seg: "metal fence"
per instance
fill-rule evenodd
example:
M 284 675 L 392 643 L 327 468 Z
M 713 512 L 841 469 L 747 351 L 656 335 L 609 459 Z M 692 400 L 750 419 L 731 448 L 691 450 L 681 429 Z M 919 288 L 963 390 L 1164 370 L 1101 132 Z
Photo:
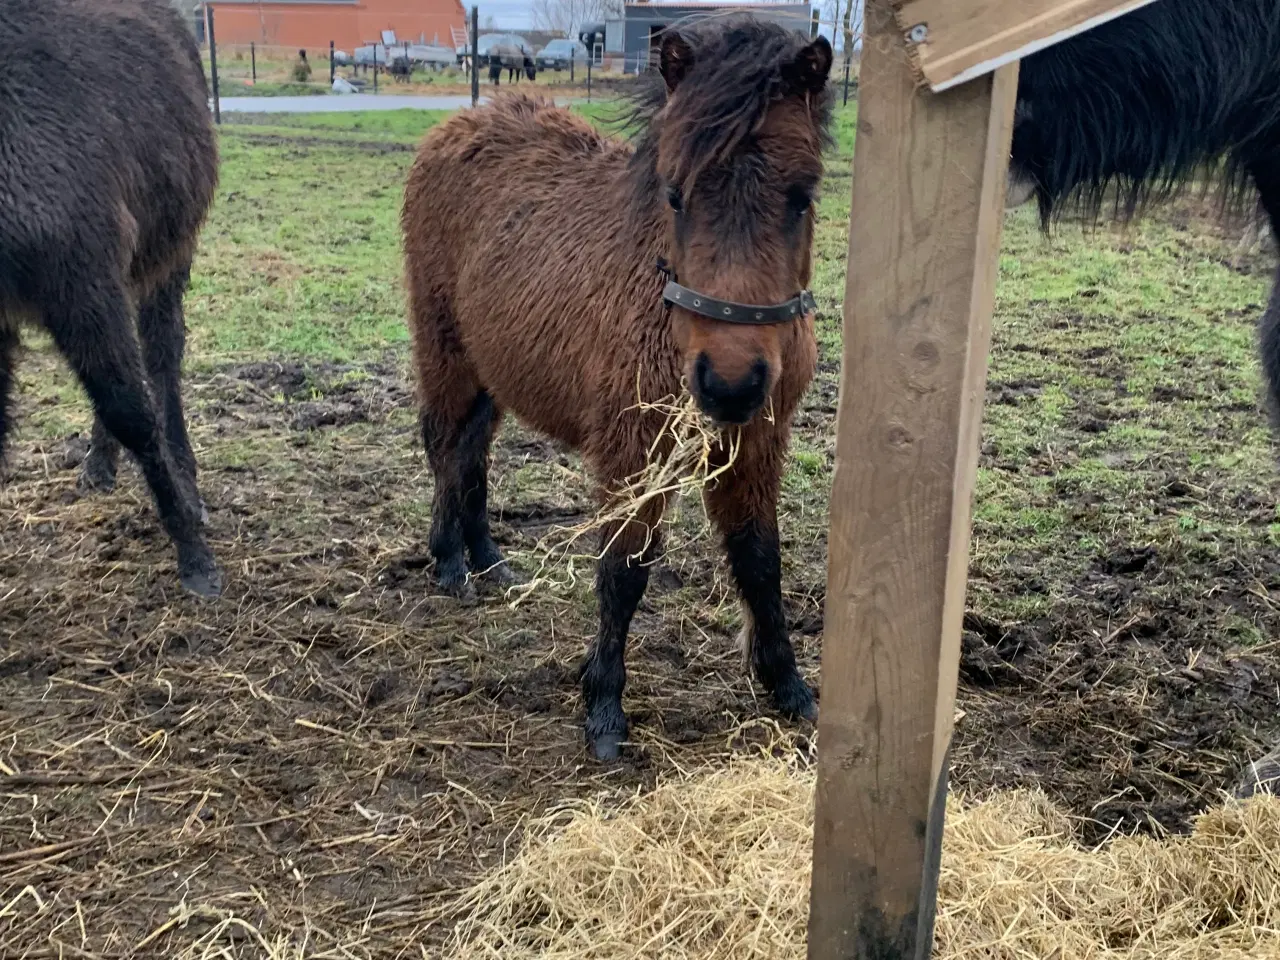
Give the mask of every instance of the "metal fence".
M 501 68 L 493 71 L 491 57 L 479 55 L 479 7 L 471 7 L 465 46 L 460 44 L 451 49 L 438 44 L 386 43 L 373 42 L 345 51 L 332 43 L 318 50 L 252 43 L 219 45 L 216 38 L 216 4 L 204 7 L 203 29 L 204 55 L 213 93 L 215 117 L 220 115 L 220 96 L 267 96 L 279 94 L 325 94 L 333 91 L 336 80 L 341 90 L 376 93 L 402 89 L 425 95 L 472 95 L 473 104 L 483 92 L 505 85 L 530 83 L 521 56 L 527 54 L 535 69 L 534 84 L 555 89 L 558 95 L 590 99 L 628 85 L 638 76 L 657 67 L 651 50 L 631 53 L 607 52 L 600 43 L 581 56 L 577 44 L 569 59 L 541 57 L 541 51 L 531 48 L 502 59 Z M 856 95 L 857 72 L 851 58 L 839 57 L 834 72 L 845 102 Z

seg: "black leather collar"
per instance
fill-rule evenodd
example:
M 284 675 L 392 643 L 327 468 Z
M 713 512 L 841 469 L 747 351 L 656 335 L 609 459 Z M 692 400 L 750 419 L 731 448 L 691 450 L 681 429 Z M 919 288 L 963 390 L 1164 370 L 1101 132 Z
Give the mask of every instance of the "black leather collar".
M 710 319 L 740 324 L 761 325 L 778 324 L 798 319 L 816 311 L 816 302 L 811 292 L 806 290 L 781 303 L 770 305 L 751 305 L 716 299 L 683 286 L 670 280 L 663 290 L 663 301 L 669 306 L 677 306 Z
M 662 294 L 663 303 L 670 307 L 678 307 L 710 319 L 726 322 L 751 325 L 772 325 L 799 319 L 817 311 L 816 301 L 811 291 L 805 289 L 784 302 L 770 305 L 743 304 L 714 298 L 693 290 L 678 283 L 672 270 L 664 259 L 659 259 L 656 268 L 668 278 Z

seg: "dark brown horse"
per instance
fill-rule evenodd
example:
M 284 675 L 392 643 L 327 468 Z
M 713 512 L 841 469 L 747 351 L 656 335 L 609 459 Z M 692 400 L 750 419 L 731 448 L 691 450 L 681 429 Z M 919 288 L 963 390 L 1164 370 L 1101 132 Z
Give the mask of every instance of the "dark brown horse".
M 505 411 L 582 452 L 604 492 L 641 470 L 664 417 L 636 406 L 677 394 L 685 380 L 703 411 L 726 428 L 741 427 L 741 451 L 730 472 L 706 492 L 706 506 L 721 532 L 747 615 L 744 635 L 757 676 L 783 713 L 814 718 L 816 701 L 796 667 L 781 599 L 777 497 L 788 446 L 790 419 L 814 373 L 817 351 L 809 293 L 815 193 L 821 180 L 830 109 L 827 80 L 832 58 L 830 45 L 745 16 L 712 21 L 663 37 L 659 73 L 637 98 L 641 129 L 635 148 L 602 136 L 586 122 L 543 101 L 513 96 L 455 116 L 426 137 L 409 180 L 403 216 L 413 345 L 419 383 L 422 432 L 435 479 L 431 548 L 443 587 L 469 590 L 466 552 L 473 570 L 509 578 L 486 519 L 488 445 Z M 650 535 L 662 517 L 658 506 L 627 525 L 602 532 L 606 550 L 598 567 L 599 629 L 582 673 L 587 739 L 602 760 L 616 757 L 628 730 L 622 704 L 625 638 L 658 550 Z M 531 158 L 513 168 L 511 155 Z
M 185 429 L 180 389 L 180 367 L 184 346 L 183 300 L 199 230 L 212 201 L 217 179 L 217 150 L 199 52 L 190 30 L 167 0 L 0 0 L 0 257 L 0 453 L 10 423 L 8 407 L 20 319 L 44 326 L 83 384 L 95 410 L 92 447 L 81 478 L 85 487 L 107 489 L 114 483 L 120 443 L 136 458 L 152 491 L 161 520 L 177 547 L 182 584 L 201 595 L 218 594 L 221 579 L 203 533 L 195 462 Z

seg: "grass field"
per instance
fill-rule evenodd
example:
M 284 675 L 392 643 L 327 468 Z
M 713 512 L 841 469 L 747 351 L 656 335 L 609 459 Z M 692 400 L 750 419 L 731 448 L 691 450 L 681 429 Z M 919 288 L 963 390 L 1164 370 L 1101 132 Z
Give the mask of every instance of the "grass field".
M 228 578 L 224 600 L 201 605 L 178 592 L 173 556 L 135 471 L 124 471 L 115 494 L 82 499 L 74 486 L 90 418 L 79 389 L 40 335 L 27 336 L 8 482 L 0 494 L 0 955 L 158 956 L 253 955 L 306 943 L 306 956 L 417 957 L 443 936 L 452 891 L 501 857 L 523 815 L 599 791 L 644 788 L 657 773 L 767 736 L 755 718 L 769 715 L 732 649 L 737 615 L 715 544 L 704 539 L 660 567 L 633 629 L 626 700 L 636 745 L 628 763 L 606 770 L 584 760 L 575 665 L 595 627 L 589 572 L 513 609 L 492 593 L 469 608 L 434 591 L 426 548 L 431 490 L 409 389 L 398 224 L 402 185 L 417 138 L 440 116 L 401 110 L 367 115 L 276 116 L 222 127 L 223 180 L 188 300 L 187 395 L 214 546 Z M 1276 461 L 1262 408 L 1253 332 L 1270 284 L 1269 253 L 1230 265 L 1235 236 L 1219 227 L 1212 203 L 1188 197 L 1123 230 L 1063 227 L 1046 240 L 1029 209 L 1007 218 L 976 512 L 954 782 L 963 791 L 1040 784 L 1074 814 L 1087 841 L 1117 830 L 1182 829 L 1273 733 L 1280 692 Z M 827 498 L 833 457 L 854 114 L 843 112 L 820 208 L 815 277 L 822 348 L 820 372 L 800 413 L 783 496 L 784 586 L 801 667 L 816 680 L 825 584 Z M 497 441 L 491 499 L 499 542 L 528 571 L 540 536 L 591 509 L 577 458 L 511 423 Z M 688 505 L 678 521 L 696 531 L 698 510 Z

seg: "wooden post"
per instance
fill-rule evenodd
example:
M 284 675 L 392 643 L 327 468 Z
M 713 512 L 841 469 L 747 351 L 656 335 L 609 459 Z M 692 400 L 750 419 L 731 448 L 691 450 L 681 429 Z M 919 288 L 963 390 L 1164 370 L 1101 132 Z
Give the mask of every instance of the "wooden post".
M 378 43 L 376 40 L 372 45 L 372 61 L 373 83 L 373 91 L 376 95 L 378 91 L 378 70 L 377 49 Z
M 255 85 L 256 83 L 256 46 L 255 42 L 251 42 L 251 79 Z
M 471 100 L 473 108 L 477 105 L 479 96 L 479 66 L 478 43 L 478 31 L 479 27 L 478 6 L 473 6 L 471 10 Z
M 335 45 L 335 41 L 331 40 L 329 43 L 329 63 L 330 69 L 329 84 L 331 91 L 336 78 Z
M 210 52 L 210 66 L 212 95 L 215 123 L 221 125 L 220 107 L 219 82 L 218 77 L 216 54 L 215 20 L 214 5 L 207 3 L 205 7 L 207 22 L 207 29 Z
M 918 88 L 904 36 L 894 20 L 891 0 L 867 0 L 852 197 L 836 466 L 832 490 L 809 945 L 809 960 L 926 960 L 930 957 L 968 561 L 971 516 L 1018 63 L 939 95 Z

